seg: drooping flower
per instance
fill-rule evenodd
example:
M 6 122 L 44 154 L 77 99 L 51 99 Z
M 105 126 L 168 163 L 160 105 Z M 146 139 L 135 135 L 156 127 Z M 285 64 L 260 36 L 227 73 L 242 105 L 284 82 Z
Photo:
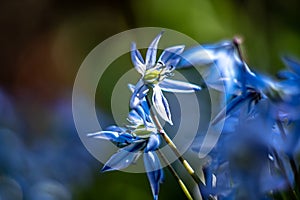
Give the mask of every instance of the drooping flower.
M 120 147 L 119 151 L 111 156 L 109 160 L 106 162 L 101 171 L 103 172 L 123 169 L 136 162 L 139 157 L 143 155 L 144 164 L 147 175 L 151 188 L 154 200 L 158 200 L 159 187 L 164 179 L 164 175 L 160 161 L 158 156 L 155 151 L 159 148 L 160 144 L 160 136 L 157 131 L 149 115 L 149 109 L 147 105 L 144 98 L 141 105 L 138 105 L 136 109 L 130 111 L 127 118 L 130 124 L 125 127 L 119 127 L 114 125 L 109 127 L 103 131 L 88 134 L 88 136 L 99 139 L 106 140 L 113 142 L 116 146 Z M 128 88 L 133 88 L 133 85 Z
M 165 49 L 157 60 L 156 59 L 158 47 L 158 43 L 161 37 L 163 32 L 162 32 L 153 40 L 148 49 L 146 55 L 145 61 L 136 47 L 136 43 L 132 43 L 131 50 L 131 56 L 132 62 L 135 68 L 142 76 L 136 85 L 132 96 L 130 100 L 130 106 L 133 110 L 140 104 L 142 99 L 147 95 L 150 88 L 152 89 L 153 93 L 152 98 L 152 102 L 155 109 L 158 114 L 166 121 L 171 124 L 172 124 L 171 114 L 168 102 L 164 95 L 163 95 L 162 91 L 168 92 L 189 93 L 200 90 L 202 88 L 196 85 L 180 81 L 169 79 L 173 74 L 172 72 L 176 69 L 176 64 L 181 60 L 180 54 L 184 51 L 184 46 L 180 45 L 171 47 Z
M 300 64 L 294 59 L 285 56 L 284 61 L 288 65 L 289 70 L 282 71 L 277 75 L 281 80 L 276 80 L 272 78 L 255 73 L 251 78 L 246 76 L 244 83 L 247 83 L 244 95 L 240 92 L 235 94 L 229 100 L 226 108 L 227 116 L 222 115 L 225 119 L 225 124 L 217 144 L 210 153 L 210 160 L 204 170 L 205 172 L 206 188 L 201 188 L 205 196 L 216 196 L 220 199 L 230 199 L 234 198 L 243 199 L 247 198 L 254 199 L 266 199 L 277 191 L 283 191 L 297 186 L 299 182 L 297 178 L 299 171 L 298 159 L 300 154 L 299 117 L 299 85 Z M 192 150 L 199 151 L 199 146 L 195 143 Z M 217 117 L 221 118 L 219 113 Z
M 277 107 L 270 107 L 270 101 L 265 99 L 254 105 L 254 111 L 250 113 L 247 112 L 248 108 L 248 104 L 242 104 L 240 109 L 234 111 L 225 121 L 225 126 L 216 145 L 209 154 L 209 160 L 204 169 L 205 174 L 206 187 L 201 189 L 206 196 L 216 196 L 220 199 L 268 199 L 267 197 L 275 191 L 284 190 L 293 184 L 294 180 L 285 149 L 287 145 L 288 140 L 283 139 L 279 133 L 274 128 L 276 121 L 270 112 Z M 195 143 L 194 149 L 196 152 L 199 148 Z

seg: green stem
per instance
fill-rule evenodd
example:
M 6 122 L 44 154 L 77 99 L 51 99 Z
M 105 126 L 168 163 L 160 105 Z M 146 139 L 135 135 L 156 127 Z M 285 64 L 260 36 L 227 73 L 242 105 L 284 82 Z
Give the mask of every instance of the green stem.
M 184 167 L 191 176 L 196 183 L 202 186 L 204 185 L 199 177 L 189 163 L 183 158 L 175 144 L 173 142 L 168 135 L 164 130 L 157 117 L 153 110 L 151 108 L 151 104 L 147 95 L 147 98 L 146 98 L 150 108 L 150 114 L 153 121 L 158 131 L 161 135 L 162 137 L 169 146 L 174 153 L 178 158 L 181 163 L 182 163 Z
M 164 163 L 168 165 L 167 166 L 171 173 L 176 179 L 180 186 L 187 198 L 187 199 L 192 200 L 193 200 L 193 199 L 187 188 L 184 183 L 175 170 L 172 166 L 171 164 L 168 164 L 169 162 L 165 155 L 159 150 L 157 150 L 157 152 L 160 156 L 164 162 Z

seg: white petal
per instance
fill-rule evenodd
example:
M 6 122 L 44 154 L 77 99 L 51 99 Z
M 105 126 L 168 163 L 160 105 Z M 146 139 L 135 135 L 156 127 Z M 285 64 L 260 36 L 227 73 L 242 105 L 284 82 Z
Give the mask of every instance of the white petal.
M 163 81 L 159 83 L 160 89 L 167 92 L 182 93 L 190 93 L 201 90 L 201 87 L 190 83 L 174 80 L 168 79 L 164 79 Z
M 114 140 L 118 138 L 119 137 L 119 133 L 114 131 L 99 131 L 101 132 L 89 133 L 86 135 L 89 137 L 91 137 L 99 139 L 110 140 Z
M 131 48 L 131 59 L 134 66 L 137 71 L 142 75 L 144 74 L 146 69 L 146 64 L 145 66 L 144 61 L 139 51 L 139 50 L 136 49 L 136 44 L 134 43 L 132 43 Z
M 152 99 L 153 105 L 157 113 L 161 116 L 163 120 L 167 121 L 169 124 L 173 125 L 171 118 L 171 115 L 169 105 L 166 98 L 164 96 L 159 86 L 155 85 L 153 89 L 153 94 Z
M 147 51 L 146 56 L 146 60 L 145 65 L 146 63 L 147 68 L 153 67 L 155 65 L 156 61 L 157 49 L 158 43 L 163 33 L 162 31 L 160 34 L 159 33 L 151 43 Z

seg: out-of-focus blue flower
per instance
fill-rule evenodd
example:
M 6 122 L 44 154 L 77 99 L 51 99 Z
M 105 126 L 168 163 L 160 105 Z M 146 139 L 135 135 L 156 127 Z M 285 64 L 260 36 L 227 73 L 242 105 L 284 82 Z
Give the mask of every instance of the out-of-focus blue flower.
M 4 93 L 0 92 L 0 96 L 1 106 L 0 111 L 3 116 L 7 115 L 6 119 L 0 117 L 0 178 L 0 199 L 27 199 L 31 200 L 40 199 L 57 199 L 68 200 L 72 199 L 72 193 L 74 186 L 83 185 L 88 185 L 92 178 L 92 165 L 96 166 L 96 162 L 92 164 L 93 160 L 81 144 L 80 138 L 74 137 L 74 125 L 72 121 L 71 102 L 64 99 L 47 110 L 49 117 L 47 123 L 51 124 L 51 128 L 47 132 L 38 135 L 38 139 L 35 135 L 25 130 L 19 133 L 18 128 L 25 120 L 19 116 L 15 110 L 18 106 Z M 30 138 L 30 144 L 23 140 Z M 78 160 L 83 161 L 78 164 Z M 3 110 L 2 106 L 6 106 Z
M 277 105 L 281 111 L 281 115 L 285 115 L 286 118 L 288 114 L 288 119 L 296 120 L 300 119 L 300 111 L 299 113 L 300 105 L 300 61 L 297 60 L 293 58 L 289 57 L 285 56 L 287 57 L 283 57 L 283 61 L 288 68 L 287 70 L 280 71 L 277 75 L 277 76 L 280 80 L 276 83 L 274 87 L 276 88 L 277 95 L 275 99 Z
M 273 115 L 269 115 L 270 109 L 274 108 L 269 106 L 270 102 L 267 100 L 262 100 L 254 106 L 254 110 L 250 113 L 246 112 L 248 105 L 244 104 L 239 109 L 234 111 L 231 116 L 226 119 L 225 123 L 226 125 L 222 132 L 217 144 L 209 155 L 210 159 L 204 169 L 205 175 L 206 187 L 201 189 L 206 196 L 216 196 L 220 199 L 268 199 L 272 192 L 286 189 L 294 183 L 293 173 L 286 155 L 283 153 L 286 140 L 281 137 L 280 133 L 274 132 L 275 121 Z M 198 150 L 195 146 L 194 150 Z
M 208 64 L 208 68 L 204 74 L 204 78 L 205 82 L 208 86 L 217 90 L 223 92 L 228 102 L 227 106 L 219 113 L 211 124 L 215 124 L 228 115 L 234 110 L 239 108 L 243 103 L 248 103 L 249 107 L 261 97 L 260 92 L 265 86 L 266 82 L 265 78 L 251 71 L 245 62 L 241 59 L 237 48 L 237 44 L 233 41 L 223 41 L 215 44 L 199 46 L 194 47 L 183 52 L 182 55 L 184 57 L 178 65 L 178 68 L 183 68 L 192 64 L 196 65 L 207 66 Z
M 182 59 L 180 63 L 178 64 L 178 68 L 186 67 L 192 64 L 199 65 L 209 65 L 209 68 L 206 72 L 204 79 L 209 87 L 219 90 L 223 92 L 224 87 L 226 94 L 231 95 L 235 95 L 244 92 L 245 88 L 245 76 L 249 75 L 253 76 L 254 75 L 249 69 L 245 63 L 240 59 L 238 54 L 236 50 L 235 44 L 231 41 L 223 41 L 218 43 L 210 45 L 197 46 L 187 50 L 181 54 L 186 59 Z
M 300 68 L 300 64 L 294 59 L 287 57 L 282 58 L 289 69 L 278 73 L 279 80 L 274 79 L 267 76 L 256 73 L 250 76 L 244 76 L 245 89 L 235 87 L 236 93 L 231 93 L 231 97 L 228 101 L 226 108 L 217 115 L 213 125 L 221 119 L 225 119 L 225 124 L 217 144 L 210 153 L 210 158 L 208 163 L 204 168 L 206 183 L 206 187 L 201 189 L 204 193 L 203 197 L 216 196 L 220 199 L 269 199 L 275 191 L 279 191 L 290 190 L 299 184 L 299 165 L 300 145 L 299 102 L 300 80 L 299 76 Z M 197 152 L 200 148 L 195 144 L 192 148 Z M 226 84 L 227 91 L 231 91 Z M 248 70 L 240 73 L 247 73 Z M 237 84 L 234 82 L 228 85 Z
M 162 91 L 171 92 L 190 93 L 202 89 L 199 86 L 185 82 L 167 79 L 172 76 L 177 64 L 181 60 L 180 54 L 184 51 L 184 46 L 180 45 L 171 47 L 165 49 L 157 60 L 156 59 L 157 51 L 158 47 L 158 43 L 163 33 L 160 33 L 152 42 L 147 50 L 145 62 L 136 46 L 136 43 L 132 43 L 131 50 L 131 57 L 133 64 L 135 68 L 142 76 L 136 85 L 132 96 L 130 100 L 130 106 L 133 110 L 140 104 L 142 99 L 146 96 L 151 87 L 153 91 L 152 99 L 153 105 L 158 114 L 166 121 L 172 125 L 171 113 L 167 99 L 163 95 Z
M 157 130 L 152 122 L 151 118 L 145 113 L 144 109 L 145 107 L 146 112 L 149 112 L 149 108 L 146 104 L 142 103 L 136 107 L 139 109 L 131 110 L 128 116 L 129 125 L 125 127 L 110 126 L 104 131 L 93 133 L 88 134 L 88 136 L 99 139 L 108 140 L 114 143 L 119 147 L 121 147 L 118 152 L 112 155 L 102 168 L 102 172 L 117 170 L 123 169 L 136 162 L 139 157 L 143 154 L 144 160 L 144 164 L 145 168 L 151 188 L 154 200 L 158 200 L 158 196 L 160 183 L 162 183 L 164 179 L 164 175 L 159 158 L 155 151 L 159 148 L 160 144 L 160 137 Z M 144 124 L 145 120 L 147 121 L 146 125 Z M 129 88 L 133 88 L 130 85 Z M 144 103 L 145 99 L 142 100 Z M 138 110 L 139 112 L 135 111 Z

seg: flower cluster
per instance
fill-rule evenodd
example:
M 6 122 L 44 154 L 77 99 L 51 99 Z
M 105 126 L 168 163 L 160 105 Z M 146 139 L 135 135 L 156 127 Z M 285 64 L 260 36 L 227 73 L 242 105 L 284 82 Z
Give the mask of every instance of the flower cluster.
M 131 56 L 132 62 L 135 68 L 142 76 L 135 86 L 130 84 L 128 86 L 132 93 L 130 100 L 130 111 L 127 119 L 129 123 L 126 127 L 112 126 L 108 127 L 103 131 L 87 134 L 91 137 L 110 141 L 120 148 L 118 152 L 111 156 L 102 169 L 102 172 L 123 169 L 134 163 L 143 153 L 144 164 L 151 187 L 154 199 L 158 199 L 159 186 L 163 181 L 164 175 L 159 158 L 156 152 L 159 148 L 161 141 L 157 125 L 154 123 L 150 113 L 150 102 L 147 97 L 152 93 L 152 104 L 157 114 L 164 120 L 172 125 L 171 113 L 168 102 L 162 91 L 168 92 L 191 93 L 202 89 L 200 87 L 190 83 L 169 79 L 174 74 L 172 73 L 176 68 L 176 66 L 181 59 L 180 55 L 184 49 L 183 45 L 170 47 L 165 49 L 156 61 L 158 47 L 158 43 L 163 33 L 162 31 L 151 43 L 146 53 L 145 61 L 134 42 L 131 47 Z
M 176 147 L 170 139 L 166 138 L 166 134 L 160 125 L 156 113 L 165 121 L 172 125 L 171 113 L 168 102 L 162 92 L 170 92 L 191 93 L 202 89 L 198 86 L 193 84 L 170 79 L 175 69 L 191 67 L 191 63 L 207 67 L 204 77 L 206 86 L 220 92 L 226 98 L 226 106 L 214 118 L 211 122 L 211 126 L 218 126 L 224 124 L 219 140 L 205 159 L 205 165 L 202 166 L 205 183 L 203 183 L 185 159 L 179 156 L 181 162 L 198 185 L 203 199 L 293 199 L 300 198 L 300 178 L 299 174 L 300 138 L 300 62 L 290 57 L 284 57 L 283 61 L 289 69 L 278 72 L 277 77 L 268 76 L 251 70 L 243 59 L 240 47 L 240 41 L 236 38 L 232 41 L 223 41 L 218 43 L 194 47 L 184 51 L 184 45 L 175 46 L 165 49 L 157 60 L 158 43 L 162 35 L 161 32 L 152 42 L 147 49 L 145 61 L 134 42 L 131 47 L 131 57 L 133 65 L 142 78 L 134 85 L 129 84 L 129 88 L 132 92 L 128 117 L 129 124 L 123 127 L 113 125 L 103 131 L 87 134 L 91 137 L 110 141 L 120 148 L 105 164 L 102 171 L 121 170 L 136 162 L 139 157 L 143 155 L 145 169 L 150 183 L 154 199 L 158 199 L 159 187 L 165 178 L 160 161 L 163 156 L 160 151 L 161 138 L 177 153 Z M 195 152 L 199 152 L 202 138 L 199 134 L 191 148 Z M 179 180 L 181 186 L 187 197 L 192 199 L 183 183 Z M 169 166 L 175 177 L 179 179 L 172 166 Z M 150 110 L 151 105 L 154 109 Z
M 286 194 L 289 200 L 299 198 L 299 159 L 300 151 L 299 146 L 300 114 L 299 110 L 300 102 L 300 63 L 294 59 L 287 57 L 282 58 L 289 70 L 280 71 L 277 75 L 277 79 L 251 71 L 242 58 L 238 42 L 234 40 L 200 47 L 196 47 L 185 52 L 195 63 L 211 65 L 207 74 L 208 86 L 223 92 L 227 100 L 227 105 L 215 118 L 211 123 L 216 127 L 220 121 L 225 120 L 224 126 L 218 142 L 210 154 L 206 165 L 203 169 L 207 186 L 202 189 L 204 198 L 216 197 L 220 199 L 275 199 L 280 191 Z M 203 50 L 213 58 L 210 63 L 205 57 L 198 56 Z M 193 145 L 194 151 L 199 151 L 199 143 Z M 217 70 L 220 75 L 216 78 L 215 74 L 210 72 Z M 220 89 L 220 84 L 224 84 L 225 92 Z M 182 68 L 186 66 L 186 62 L 181 64 Z

